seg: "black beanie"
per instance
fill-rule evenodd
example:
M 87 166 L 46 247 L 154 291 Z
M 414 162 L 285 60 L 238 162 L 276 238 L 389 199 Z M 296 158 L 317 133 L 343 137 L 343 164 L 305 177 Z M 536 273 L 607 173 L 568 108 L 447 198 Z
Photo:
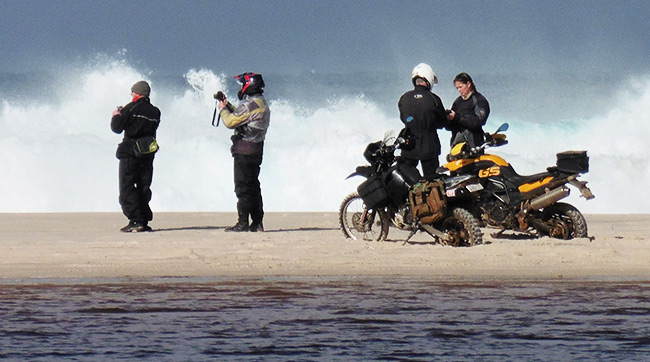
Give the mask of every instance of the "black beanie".
M 137 82 L 132 86 L 131 91 L 137 94 L 144 96 L 149 96 L 150 94 L 150 87 L 148 83 L 146 81 L 142 80 Z

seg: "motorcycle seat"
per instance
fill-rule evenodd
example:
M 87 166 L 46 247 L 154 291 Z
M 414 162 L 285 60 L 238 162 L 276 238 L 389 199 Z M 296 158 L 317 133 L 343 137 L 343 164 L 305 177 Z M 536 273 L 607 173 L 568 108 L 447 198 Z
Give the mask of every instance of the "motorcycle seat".
M 511 169 L 511 174 L 507 175 L 507 179 L 518 187 L 524 184 L 538 181 L 550 176 L 553 176 L 548 172 L 543 172 L 531 175 L 520 175 L 513 169 Z

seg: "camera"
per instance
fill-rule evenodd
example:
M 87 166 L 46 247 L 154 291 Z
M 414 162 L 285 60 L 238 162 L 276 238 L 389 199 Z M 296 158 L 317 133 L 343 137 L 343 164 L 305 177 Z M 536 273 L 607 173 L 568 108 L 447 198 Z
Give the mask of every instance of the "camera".
M 215 95 L 214 93 L 214 99 L 216 99 L 221 102 L 225 100 L 226 97 L 222 91 L 218 91 Z

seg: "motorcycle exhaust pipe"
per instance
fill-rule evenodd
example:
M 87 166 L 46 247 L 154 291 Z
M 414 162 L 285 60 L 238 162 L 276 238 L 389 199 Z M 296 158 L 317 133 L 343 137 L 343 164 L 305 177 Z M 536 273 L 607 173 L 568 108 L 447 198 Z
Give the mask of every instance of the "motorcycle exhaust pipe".
M 538 210 L 547 207 L 568 196 L 570 192 L 569 188 L 565 186 L 562 186 L 555 189 L 549 191 L 542 195 L 532 199 L 527 203 L 526 207 L 527 211 L 534 210 Z

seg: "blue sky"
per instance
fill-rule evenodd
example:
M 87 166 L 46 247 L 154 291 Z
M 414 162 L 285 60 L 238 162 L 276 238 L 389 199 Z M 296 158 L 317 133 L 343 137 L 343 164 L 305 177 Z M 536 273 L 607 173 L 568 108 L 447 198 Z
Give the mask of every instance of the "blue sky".
M 650 33 L 650 1 L 610 1 L 391 1 L 383 0 L 361 1 L 160 1 L 2 0 L 0 18 L 0 72 L 21 72 L 52 69 L 60 65 L 84 61 L 98 53 L 110 55 L 127 49 L 126 58 L 137 66 L 162 74 L 180 75 L 192 68 L 206 68 L 234 74 L 244 69 L 257 69 L 261 72 L 296 73 L 303 72 L 346 73 L 358 71 L 402 72 L 420 61 L 427 61 L 438 70 L 454 73 L 461 69 L 493 73 L 554 71 L 584 73 L 622 73 L 647 72 L 650 64 L 650 42 L 646 39 Z

